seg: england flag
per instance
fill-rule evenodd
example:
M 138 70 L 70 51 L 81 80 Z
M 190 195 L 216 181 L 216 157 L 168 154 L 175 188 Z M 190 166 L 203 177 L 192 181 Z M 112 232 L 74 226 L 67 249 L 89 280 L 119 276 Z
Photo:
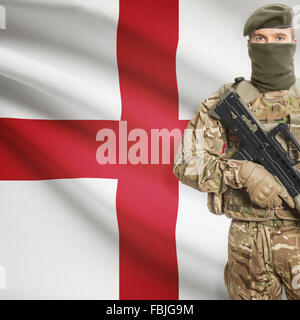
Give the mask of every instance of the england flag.
M 242 36 L 242 27 L 249 14 L 260 5 L 260 1 L 153 0 L 0 0 L 0 280 L 0 299 L 228 299 L 222 274 L 227 260 L 227 236 L 230 220 L 210 213 L 207 208 L 207 195 L 178 182 L 172 170 L 179 139 L 198 106 L 207 96 L 239 75 L 249 79 L 250 69 L 246 41 Z M 285 1 L 290 6 L 296 1 Z

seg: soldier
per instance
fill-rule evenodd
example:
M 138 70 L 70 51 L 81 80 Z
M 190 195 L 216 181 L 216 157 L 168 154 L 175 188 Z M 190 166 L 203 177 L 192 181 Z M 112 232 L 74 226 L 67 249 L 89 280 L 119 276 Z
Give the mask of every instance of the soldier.
M 296 48 L 295 32 L 292 26 L 293 12 L 290 7 L 280 4 L 268 4 L 256 10 L 248 19 L 244 28 L 244 36 L 248 36 L 248 50 L 252 65 L 251 81 L 247 81 L 242 78 L 236 78 L 234 83 L 226 84 L 202 102 L 188 125 L 184 135 L 174 163 L 173 172 L 181 182 L 200 191 L 208 193 L 208 207 L 210 212 L 219 215 L 223 214 L 232 219 L 228 239 L 228 260 L 224 272 L 225 283 L 230 297 L 234 299 L 281 299 L 283 285 L 288 299 L 300 299 L 300 214 L 295 208 L 293 201 L 285 189 L 262 165 L 249 161 L 235 160 L 231 158 L 241 146 L 239 141 L 231 131 L 209 113 L 210 108 L 218 101 L 227 87 L 233 86 L 247 104 L 254 115 L 264 126 L 267 132 L 281 121 L 288 123 L 291 131 L 300 143 L 300 81 L 296 79 L 294 71 L 294 56 Z M 199 162 L 195 163 L 197 138 L 196 129 L 203 129 L 204 134 L 203 145 L 203 163 Z M 293 160 L 300 161 L 300 155 L 293 145 L 279 134 L 277 138 Z M 190 141 L 186 136 L 188 131 L 192 132 Z

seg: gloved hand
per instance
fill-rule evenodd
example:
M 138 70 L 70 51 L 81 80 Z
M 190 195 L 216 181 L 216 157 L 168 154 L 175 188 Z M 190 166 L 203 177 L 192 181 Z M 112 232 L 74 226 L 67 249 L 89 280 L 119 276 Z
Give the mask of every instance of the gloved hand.
M 282 198 L 291 208 L 295 207 L 294 201 L 283 186 L 276 180 L 274 176 L 269 173 L 262 165 L 249 161 L 248 161 L 244 164 L 243 164 L 239 172 L 239 177 L 241 182 L 244 186 L 249 195 L 252 202 L 259 206 L 263 208 L 268 208 L 273 209 L 282 205 Z

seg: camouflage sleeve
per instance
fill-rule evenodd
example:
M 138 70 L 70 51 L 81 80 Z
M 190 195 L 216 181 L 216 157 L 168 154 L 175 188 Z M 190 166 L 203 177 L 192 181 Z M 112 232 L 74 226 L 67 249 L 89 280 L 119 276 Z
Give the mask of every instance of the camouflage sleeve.
M 223 151 L 223 147 L 227 139 L 226 131 L 220 121 L 208 115 L 208 110 L 220 97 L 219 90 L 211 95 L 201 103 L 184 132 L 181 142 L 173 167 L 173 171 L 177 178 L 183 183 L 203 192 L 209 192 L 221 194 L 226 191 L 229 187 L 239 189 L 242 185 L 238 177 L 239 170 L 244 161 L 234 160 L 227 158 Z

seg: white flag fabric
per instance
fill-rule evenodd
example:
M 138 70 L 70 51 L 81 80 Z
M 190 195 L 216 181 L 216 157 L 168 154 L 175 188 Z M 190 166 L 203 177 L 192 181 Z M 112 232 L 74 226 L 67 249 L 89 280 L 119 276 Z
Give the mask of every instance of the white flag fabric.
M 242 29 L 247 17 L 262 3 L 257 0 L 253 1 L 155 0 L 0 0 L 0 18 L 6 16 L 0 23 L 0 47 L 0 195 L 1 203 L 0 226 L 0 299 L 228 299 L 222 274 L 227 258 L 227 236 L 230 220 L 208 213 L 205 194 L 179 183 L 172 172 L 173 157 L 165 164 L 160 154 L 158 163 L 150 163 L 153 147 L 152 130 L 184 129 L 202 100 L 225 83 L 232 82 L 238 75 L 249 79 L 250 69 L 246 41 L 242 36 Z M 107 155 L 117 163 L 100 164 L 97 158 L 102 144 L 113 151 Z M 138 142 L 137 135 L 144 144 L 137 154 L 134 144 Z M 145 156 L 143 162 L 134 163 L 133 159 Z M 284 1 L 289 6 L 297 5 L 297 1 Z M 300 69 L 297 51 L 296 70 Z M 171 154 L 175 143 L 171 140 Z

